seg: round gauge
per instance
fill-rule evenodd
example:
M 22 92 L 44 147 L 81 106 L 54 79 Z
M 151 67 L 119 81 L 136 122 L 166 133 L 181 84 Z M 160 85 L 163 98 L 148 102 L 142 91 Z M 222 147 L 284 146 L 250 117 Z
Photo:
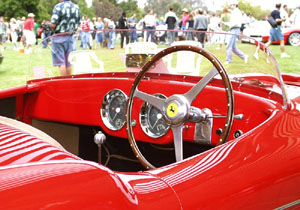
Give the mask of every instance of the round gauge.
M 125 93 L 118 89 L 113 89 L 106 94 L 103 99 L 101 109 L 101 116 L 103 121 L 107 128 L 111 129 L 112 130 L 119 130 L 124 126 L 125 122 L 125 111 L 126 107 L 127 97 Z
M 145 101 L 142 105 L 140 113 L 140 123 L 143 130 L 148 136 L 154 138 L 158 138 L 166 134 L 170 127 L 170 125 L 168 125 L 164 119 L 163 115 L 160 111 L 160 110 L 150 104 L 146 102 Z M 157 96 L 161 98 L 166 99 L 166 96 L 165 96 L 161 94 L 155 94 L 155 96 Z

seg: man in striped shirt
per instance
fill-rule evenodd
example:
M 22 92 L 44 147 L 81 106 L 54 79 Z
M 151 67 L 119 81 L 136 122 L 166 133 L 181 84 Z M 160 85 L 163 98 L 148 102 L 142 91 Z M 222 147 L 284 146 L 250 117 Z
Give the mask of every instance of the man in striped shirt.
M 52 54 L 53 66 L 59 66 L 61 75 L 71 75 L 72 70 L 71 65 L 68 60 L 68 57 L 71 52 L 75 50 L 75 39 L 73 34 L 77 30 L 80 23 L 81 17 L 80 10 L 78 6 L 73 3 L 69 0 L 61 0 L 54 8 L 51 20 L 51 27 L 53 30 L 55 35 L 52 39 Z

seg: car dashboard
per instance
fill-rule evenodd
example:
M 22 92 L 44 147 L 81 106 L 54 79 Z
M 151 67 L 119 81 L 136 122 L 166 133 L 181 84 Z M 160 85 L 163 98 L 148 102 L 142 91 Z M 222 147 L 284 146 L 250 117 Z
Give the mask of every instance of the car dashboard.
M 38 90 L 26 95 L 25 106 L 26 119 L 35 119 L 58 122 L 94 126 L 100 126 L 104 132 L 110 135 L 127 139 L 125 116 L 125 111 L 127 99 L 136 73 L 107 73 L 87 78 L 83 75 L 68 79 L 61 78 L 56 80 L 51 80 L 33 81 L 28 84 L 29 89 L 36 89 Z M 266 120 L 276 108 L 278 104 L 274 101 L 260 97 L 245 93 L 247 90 L 247 86 L 243 89 L 237 84 L 233 84 L 234 89 L 240 89 L 234 92 L 234 103 L 235 115 L 240 115 L 243 119 L 235 119 L 229 139 L 235 138 L 247 132 Z M 139 141 L 161 144 L 171 143 L 173 138 L 170 130 L 170 126 L 165 122 L 162 116 L 156 108 L 137 98 L 136 97 L 133 109 L 132 119 L 134 127 L 135 138 Z M 214 79 L 193 102 L 192 106 L 202 109 L 209 109 L 214 116 L 221 116 L 212 120 L 211 139 L 203 143 L 215 145 L 218 140 L 224 120 L 221 117 L 226 115 L 226 102 L 225 93 L 218 79 Z M 165 98 L 175 94 L 183 94 L 193 87 L 200 78 L 178 75 L 149 74 L 145 76 L 139 87 L 142 90 L 158 97 Z M 187 122 L 183 130 L 183 138 L 185 141 L 202 143 L 197 138 L 199 130 L 197 124 Z M 249 107 L 249 103 L 254 104 Z

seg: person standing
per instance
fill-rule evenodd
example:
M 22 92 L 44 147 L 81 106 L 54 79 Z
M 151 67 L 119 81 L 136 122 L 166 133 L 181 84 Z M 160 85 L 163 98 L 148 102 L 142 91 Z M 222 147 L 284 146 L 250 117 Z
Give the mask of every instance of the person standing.
M 92 49 L 90 42 L 90 28 L 89 19 L 86 15 L 83 19 L 82 24 L 81 22 L 82 38 L 81 36 L 82 42 L 82 47 L 85 51 L 88 45 L 89 49 Z
M 194 20 L 195 12 L 191 12 L 190 17 L 189 15 L 189 19 L 187 23 L 187 29 L 191 31 L 194 30 Z M 191 40 L 194 41 L 194 33 L 192 32 L 188 32 L 187 35 L 187 40 Z
M 187 29 L 186 25 L 187 27 L 187 23 L 189 19 L 189 15 L 190 16 L 187 8 L 185 8 L 181 11 L 183 12 L 181 23 L 181 30 L 185 30 Z
M 210 22 L 208 26 L 210 32 L 220 32 L 221 30 L 220 26 L 221 24 L 221 19 L 219 15 L 220 14 L 213 13 L 211 17 L 210 18 L 209 22 Z M 210 39 L 208 40 L 210 40 L 210 44 L 219 44 L 220 42 L 220 34 L 216 33 L 210 33 L 209 35 Z
M 166 42 L 166 38 L 167 34 L 166 36 L 167 24 L 165 23 L 165 19 L 164 17 L 160 17 L 160 20 L 157 21 L 157 23 L 155 35 L 155 42 L 161 44 L 165 44 Z
M 300 5 L 298 5 L 294 11 L 290 18 L 292 26 L 298 28 L 300 28 Z
M 240 29 L 240 34 L 243 35 L 243 32 L 247 25 L 248 21 L 248 17 L 244 10 L 241 11 L 242 17 L 242 21 Z
M 228 10 L 229 9 L 225 8 L 224 7 L 223 12 L 221 16 L 221 29 L 223 33 L 226 32 L 228 32 L 230 29 L 228 25 L 228 24 L 230 20 L 230 13 L 229 15 Z M 222 49 L 222 45 L 228 42 L 227 37 L 229 37 L 225 34 L 222 34 L 221 37 L 220 44 L 218 48 L 216 49 Z
M 104 48 L 108 48 L 108 41 L 109 35 L 108 24 L 110 20 L 107 18 L 103 18 L 104 28 L 104 37 L 103 46 Z
M 95 43 L 96 43 L 95 45 L 95 49 L 97 48 L 97 44 L 99 44 L 99 48 L 102 47 L 103 47 L 104 39 L 104 34 L 103 30 L 104 28 L 104 24 L 101 17 L 98 17 L 97 22 L 95 24 L 96 28 Z
M 19 26 L 18 37 L 18 41 L 22 41 L 20 40 L 25 41 L 23 40 L 24 36 L 24 25 L 25 17 L 21 17 L 23 18 L 19 18 L 17 19 L 17 23 Z
M 141 30 L 141 33 L 139 32 L 142 39 L 142 41 L 146 41 L 146 38 L 145 27 L 146 29 L 145 24 L 145 15 L 142 15 L 142 18 L 138 21 L 137 25 L 137 29 Z M 137 36 L 139 36 L 138 34 Z
M 32 53 L 32 46 L 36 41 L 36 36 L 34 31 L 35 27 L 34 18 L 35 15 L 33 13 L 29 13 L 27 18 L 24 23 L 24 36 L 26 41 L 26 45 L 25 54 Z
M 72 67 L 68 60 L 68 57 L 71 52 L 75 50 L 74 45 L 75 41 L 74 34 L 80 24 L 81 18 L 80 10 L 78 6 L 69 0 L 60 0 L 60 3 L 56 4 L 53 10 L 53 13 L 51 19 L 51 27 L 53 30 L 55 35 L 52 39 L 52 51 L 51 49 L 52 54 L 53 66 L 59 66 L 61 76 L 67 75 L 71 75 Z
M 34 22 L 34 31 L 36 40 L 35 45 L 38 45 L 38 34 L 39 36 L 38 32 L 39 28 L 39 24 L 36 22 Z
M 175 32 L 174 30 L 176 26 L 176 24 L 178 21 L 178 19 L 176 15 L 173 11 L 173 9 L 174 8 L 170 7 L 168 12 L 165 15 L 165 23 L 167 24 L 167 28 L 168 32 L 167 30 L 168 45 L 171 46 L 171 45 L 175 40 Z
M 116 25 L 113 19 L 114 19 L 113 16 L 110 16 L 110 17 L 107 24 L 109 30 L 108 39 L 108 49 L 109 49 L 113 50 L 115 47 L 116 35 L 115 31 Z
M 155 42 L 155 38 L 154 36 L 155 34 L 156 20 L 155 16 L 153 14 L 153 10 L 151 9 L 149 9 L 147 14 L 144 19 L 145 25 L 145 29 L 147 30 L 146 35 L 146 40 L 147 42 L 150 36 L 151 36 L 151 42 Z
M 17 23 L 15 18 L 11 18 L 10 21 L 10 25 L 11 37 L 14 51 L 15 50 L 19 49 L 18 48 L 18 44 L 17 43 L 18 39 L 18 35 L 17 32 L 19 28 L 18 24 Z
M 248 20 L 247 24 L 250 26 L 257 20 L 253 17 L 252 13 L 249 13 L 248 16 Z
M 133 14 L 128 20 L 128 24 L 130 31 L 130 41 L 131 43 L 136 42 L 138 41 L 136 27 L 137 23 L 136 14 Z
M 230 4 L 231 10 L 231 15 L 229 23 L 223 22 L 223 23 L 228 25 L 230 29 L 229 33 L 234 34 L 236 35 L 231 35 L 228 43 L 226 49 L 226 62 L 223 64 L 231 64 L 232 62 L 232 53 L 234 53 L 242 59 L 243 59 L 245 63 L 248 63 L 248 55 L 244 54 L 242 51 L 237 48 L 237 46 L 236 42 L 239 37 L 240 33 L 240 29 L 242 24 L 243 17 L 241 12 L 238 8 L 238 2 L 237 0 L 233 0 Z
M 93 49 L 94 36 L 95 28 L 93 21 L 92 22 L 90 18 L 88 18 L 89 32 L 89 38 L 88 45 L 90 49 Z
M 270 37 L 268 41 L 265 45 L 268 47 L 272 44 L 273 41 L 280 41 L 281 57 L 282 58 L 288 58 L 291 56 L 286 53 L 285 52 L 285 47 L 283 34 L 281 30 L 281 23 L 286 20 L 284 19 L 282 19 L 280 15 L 280 11 L 281 5 L 280 3 L 275 5 L 276 9 L 271 12 L 270 16 L 277 22 L 277 26 L 275 27 L 271 27 L 270 32 Z M 254 55 L 253 55 L 257 60 L 258 58 L 259 46 L 258 46 Z
M 2 53 L 6 48 L 5 43 L 6 43 L 7 27 L 7 26 L 4 21 L 4 19 L 1 15 L 0 20 L 0 45 L 2 45 Z
M 47 48 L 49 41 L 50 41 L 48 37 L 52 36 L 51 35 L 51 29 L 50 25 L 49 20 L 43 20 L 41 25 L 42 31 L 43 29 L 42 36 L 42 46 L 43 48 Z
M 203 10 L 198 8 L 196 16 L 194 18 L 194 30 L 197 30 L 196 35 L 196 36 L 198 40 L 202 45 L 203 48 L 204 46 L 204 42 L 206 33 L 204 32 L 207 31 L 208 25 L 208 18 L 203 14 Z
M 289 7 L 288 9 L 287 5 L 283 5 L 283 7 L 280 11 L 281 20 L 282 19 L 285 21 L 282 21 L 281 27 L 285 28 L 290 27 L 289 12 Z
M 120 47 L 123 48 L 124 42 L 124 37 L 127 45 L 129 42 L 129 33 L 127 29 L 128 29 L 128 22 L 126 17 L 126 13 L 124 12 L 123 11 L 121 18 L 119 20 L 119 29 L 123 29 L 120 32 L 121 38 Z

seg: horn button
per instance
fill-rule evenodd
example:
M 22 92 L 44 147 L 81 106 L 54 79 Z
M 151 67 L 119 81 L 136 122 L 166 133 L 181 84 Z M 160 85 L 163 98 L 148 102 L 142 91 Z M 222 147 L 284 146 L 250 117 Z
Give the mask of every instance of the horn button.
M 181 95 L 173 95 L 167 99 L 164 107 L 163 110 L 167 123 L 174 126 L 179 126 L 186 122 L 188 118 L 190 107 L 190 105 L 185 97 Z

